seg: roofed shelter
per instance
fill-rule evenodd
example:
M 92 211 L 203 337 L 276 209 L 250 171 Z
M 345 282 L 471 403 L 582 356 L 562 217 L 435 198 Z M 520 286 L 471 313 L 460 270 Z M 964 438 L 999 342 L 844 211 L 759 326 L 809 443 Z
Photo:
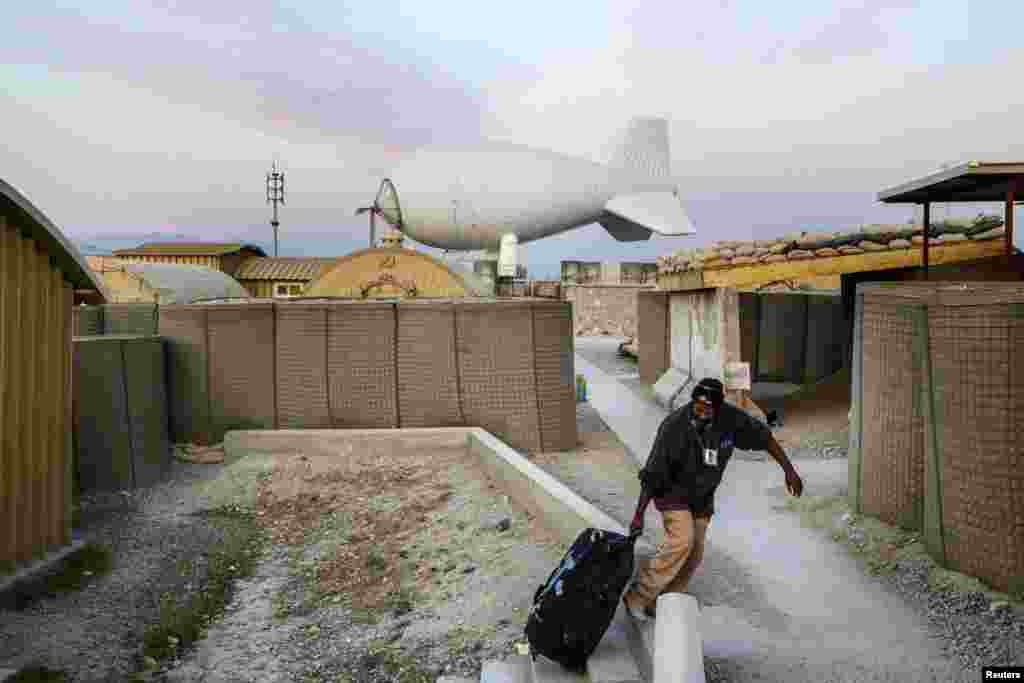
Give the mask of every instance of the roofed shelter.
M 907 182 L 879 193 L 878 197 L 881 202 L 888 204 L 920 204 L 923 208 L 923 226 L 931 226 L 930 209 L 932 203 L 991 203 L 1000 202 L 1004 204 L 1005 246 L 1004 253 L 1008 259 L 1014 255 L 1013 239 L 1014 233 L 1014 206 L 1024 191 L 1024 162 L 992 162 L 970 161 Z M 922 265 L 927 273 L 929 266 L 930 237 L 929 230 L 923 230 Z
M 307 286 L 329 270 L 337 262 L 337 258 L 307 257 L 253 257 L 246 260 L 235 274 L 235 279 L 255 297 L 269 297 L 278 298 L 298 296 L 304 293 Z
M 78 544 L 71 542 L 73 486 L 71 361 L 72 311 L 75 290 L 92 290 L 104 301 L 108 290 L 90 271 L 82 255 L 37 207 L 10 185 L 0 179 L 0 587 L 42 563 L 63 556 Z
M 124 261 L 150 263 L 160 262 L 186 265 L 203 266 L 220 271 L 234 277 L 243 263 L 248 259 L 254 257 L 265 257 L 266 253 L 259 246 L 239 243 L 219 243 L 156 242 L 143 244 L 133 249 L 118 250 L 113 252 L 115 256 Z

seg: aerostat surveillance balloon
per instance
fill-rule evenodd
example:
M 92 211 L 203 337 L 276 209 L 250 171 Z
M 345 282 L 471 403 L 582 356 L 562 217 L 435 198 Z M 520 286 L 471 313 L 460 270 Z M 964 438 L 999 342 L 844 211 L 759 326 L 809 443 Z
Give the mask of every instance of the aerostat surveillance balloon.
M 452 251 L 498 250 L 505 236 L 514 236 L 513 243 L 523 244 L 593 223 L 600 223 L 617 241 L 628 242 L 648 240 L 652 234 L 667 236 L 688 236 L 696 232 L 684 209 L 671 176 L 667 122 L 663 119 L 633 118 L 610 165 L 604 165 L 544 150 L 498 142 L 423 147 L 399 163 L 384 181 L 377 200 L 380 215 L 393 226 L 420 243 Z

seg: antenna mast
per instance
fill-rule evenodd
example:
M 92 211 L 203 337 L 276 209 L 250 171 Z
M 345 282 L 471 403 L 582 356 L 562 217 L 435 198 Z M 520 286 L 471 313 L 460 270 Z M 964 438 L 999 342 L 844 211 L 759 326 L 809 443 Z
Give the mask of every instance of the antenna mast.
M 273 208 L 272 219 L 270 223 L 273 228 L 274 236 L 274 256 L 278 257 L 278 228 L 279 224 L 278 215 L 278 203 L 285 205 L 285 181 L 283 171 L 278 170 L 276 161 L 273 163 L 271 172 L 267 173 L 266 178 L 267 203 L 272 204 Z

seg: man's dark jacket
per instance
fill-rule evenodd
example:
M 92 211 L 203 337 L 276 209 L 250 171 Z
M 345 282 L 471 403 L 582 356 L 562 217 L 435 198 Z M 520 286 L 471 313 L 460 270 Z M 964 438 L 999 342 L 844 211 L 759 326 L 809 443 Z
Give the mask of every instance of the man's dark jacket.
M 734 449 L 753 451 L 767 449 L 772 437 L 770 429 L 763 423 L 742 410 L 728 403 L 722 403 L 714 422 L 700 435 L 692 423 L 693 413 L 692 403 L 688 403 L 667 416 L 660 427 L 647 461 L 640 473 L 645 495 L 650 495 L 659 511 L 688 509 L 697 514 L 713 512 L 713 497 Z M 716 448 L 718 453 L 718 465 L 714 467 L 704 464 L 703 447 Z

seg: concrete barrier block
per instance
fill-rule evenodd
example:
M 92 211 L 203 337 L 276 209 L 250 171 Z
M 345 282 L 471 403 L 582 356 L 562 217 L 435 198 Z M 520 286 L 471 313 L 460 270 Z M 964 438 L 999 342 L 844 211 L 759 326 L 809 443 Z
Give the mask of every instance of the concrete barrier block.
M 659 597 L 656 606 L 657 617 L 655 621 L 654 634 L 653 683 L 706 683 L 704 667 L 702 638 L 700 630 L 700 615 L 698 603 L 694 597 L 680 593 L 668 593 Z
M 671 403 L 671 410 L 675 411 L 680 408 L 691 400 L 691 394 L 693 389 L 700 380 L 692 377 L 691 377 L 687 383 L 683 386 L 673 399 Z
M 513 657 L 503 661 L 494 661 L 486 662 L 482 668 L 480 683 L 531 683 L 532 669 L 530 656 L 526 655 Z
M 659 405 L 668 410 L 672 410 L 672 406 L 673 402 L 679 393 L 687 384 L 690 380 L 690 375 L 674 367 L 670 367 L 658 380 L 653 387 L 656 399 Z

